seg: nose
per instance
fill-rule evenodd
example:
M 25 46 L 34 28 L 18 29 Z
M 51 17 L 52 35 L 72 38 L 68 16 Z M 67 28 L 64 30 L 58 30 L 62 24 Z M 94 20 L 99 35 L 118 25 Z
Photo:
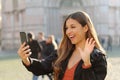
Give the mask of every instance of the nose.
M 72 31 L 69 27 L 66 31 L 66 34 L 69 35 Z

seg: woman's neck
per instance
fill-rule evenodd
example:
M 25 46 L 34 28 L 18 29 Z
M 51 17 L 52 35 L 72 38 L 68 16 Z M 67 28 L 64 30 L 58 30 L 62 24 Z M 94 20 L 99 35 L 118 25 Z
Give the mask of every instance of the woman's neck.
M 83 50 L 84 49 L 86 40 L 84 40 L 80 42 L 76 44 L 75 43 L 75 47 L 76 49 L 81 48 Z

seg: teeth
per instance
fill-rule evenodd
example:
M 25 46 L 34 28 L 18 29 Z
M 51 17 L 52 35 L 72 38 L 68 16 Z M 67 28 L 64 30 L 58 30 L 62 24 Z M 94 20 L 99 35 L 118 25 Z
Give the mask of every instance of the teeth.
M 72 35 L 73 36 L 68 36 L 71 38 L 74 36 Z

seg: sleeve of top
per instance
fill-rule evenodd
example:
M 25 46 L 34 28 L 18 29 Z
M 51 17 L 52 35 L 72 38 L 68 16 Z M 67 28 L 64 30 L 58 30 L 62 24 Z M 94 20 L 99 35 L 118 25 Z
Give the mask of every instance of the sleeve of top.
M 28 59 L 30 59 L 31 65 L 30 66 L 26 66 L 23 62 L 23 64 L 26 68 L 27 70 L 38 76 L 38 75 L 42 75 L 53 72 L 53 68 L 52 64 L 55 59 L 56 61 L 57 55 L 57 51 L 55 50 L 52 54 L 43 60 L 39 60 L 31 58 Z
M 95 52 L 91 57 L 91 59 L 92 67 L 91 67 L 87 69 L 82 69 L 82 79 L 87 80 L 105 80 L 105 79 L 107 72 L 107 63 L 105 55 L 99 52 Z

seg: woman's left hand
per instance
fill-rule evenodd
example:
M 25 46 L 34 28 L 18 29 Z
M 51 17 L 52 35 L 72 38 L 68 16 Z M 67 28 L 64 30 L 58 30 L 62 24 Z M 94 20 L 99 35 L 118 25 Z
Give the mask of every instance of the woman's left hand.
M 93 50 L 95 45 L 95 42 L 92 37 L 90 40 L 89 37 L 86 41 L 85 46 L 83 50 L 80 48 L 78 48 L 81 55 L 81 59 L 83 60 L 85 66 L 90 65 L 91 65 L 90 58 L 90 54 L 91 54 Z

